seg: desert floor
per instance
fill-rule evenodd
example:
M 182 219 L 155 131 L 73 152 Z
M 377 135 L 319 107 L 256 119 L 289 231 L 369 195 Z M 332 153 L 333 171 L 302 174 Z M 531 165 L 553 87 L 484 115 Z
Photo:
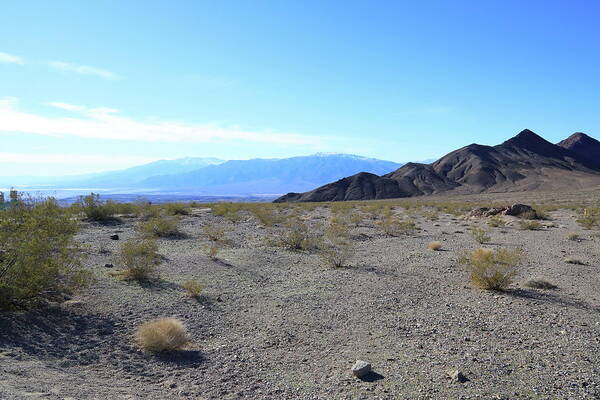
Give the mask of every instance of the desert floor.
M 286 228 L 281 224 L 267 228 L 246 210 L 235 223 L 200 207 L 179 221 L 184 238 L 157 240 L 163 260 L 158 269 L 161 278 L 144 284 L 121 281 L 109 273 L 120 268 L 117 253 L 125 240 L 138 236 L 136 218 L 126 218 L 120 225 L 85 224 L 77 237 L 85 249 L 84 266 L 95 274 L 97 280 L 83 292 L 62 303 L 51 303 L 39 311 L 0 314 L 0 399 L 119 399 L 123 398 L 266 399 L 599 399 L 600 391 L 600 236 L 577 225 L 575 211 L 564 209 L 553 211 L 541 230 L 521 230 L 515 217 L 506 217 L 507 227 L 488 228 L 485 218 L 467 218 L 441 213 L 432 219 L 431 212 L 409 211 L 420 229 L 414 233 L 393 237 L 385 234 L 376 223 L 377 216 L 368 214 L 351 230 L 354 254 L 343 269 L 324 266 L 316 251 L 291 251 L 271 244 Z M 471 286 L 465 267 L 456 262 L 461 252 L 480 248 L 522 248 L 526 256 L 510 289 L 503 292 L 486 291 Z M 155 355 L 138 350 L 132 338 L 137 325 L 157 317 L 175 317 L 184 322 L 193 341 L 184 351 Z M 202 228 L 209 223 L 225 226 L 229 243 L 214 260 L 207 256 L 208 241 Z M 317 235 L 331 213 L 325 206 L 301 214 Z M 366 381 L 353 377 L 349 369 L 358 358 L 372 363 L 374 373 Z M 180 285 L 191 278 L 207 284 L 199 301 L 187 296 Z M 466 229 L 474 224 L 489 229 L 490 243 L 479 245 Z M 532 289 L 523 284 L 530 279 L 544 279 L 558 286 L 555 290 Z M 469 381 L 458 382 L 448 378 L 448 371 L 459 369 Z M 428 250 L 430 241 L 442 241 L 442 251 Z M 585 265 L 566 264 L 566 257 L 579 258 Z M 569 232 L 579 233 L 580 240 L 567 240 Z M 116 232 L 121 240 L 109 239 Z M 406 210 L 396 209 L 398 215 L 406 214 Z

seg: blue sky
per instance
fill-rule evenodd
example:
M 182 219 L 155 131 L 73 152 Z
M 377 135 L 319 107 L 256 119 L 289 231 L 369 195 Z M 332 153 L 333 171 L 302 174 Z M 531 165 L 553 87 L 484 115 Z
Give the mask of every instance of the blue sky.
M 192 156 L 234 159 L 303 155 L 322 151 L 351 153 L 397 161 L 431 159 L 470 143 L 497 144 L 527 127 L 555 142 L 578 130 L 600 138 L 600 3 L 592 1 L 307 1 L 25 1 L 3 1 L 0 17 L 0 166 L 3 175 L 36 175 L 73 174 L 120 168 L 158 159 Z

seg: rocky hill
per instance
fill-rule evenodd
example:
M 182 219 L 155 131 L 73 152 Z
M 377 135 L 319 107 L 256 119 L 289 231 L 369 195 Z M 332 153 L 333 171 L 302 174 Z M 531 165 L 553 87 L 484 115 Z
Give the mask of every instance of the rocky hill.
M 305 193 L 289 193 L 274 201 L 278 202 L 301 201 L 328 201 L 361 200 L 395 198 L 446 193 L 467 194 L 472 193 L 534 190 L 577 189 L 600 183 L 600 142 L 582 133 L 577 133 L 557 144 L 551 143 L 527 129 L 503 143 L 495 146 L 472 144 L 451 152 L 431 164 L 409 163 L 388 174 L 380 176 L 362 173 L 347 177 Z

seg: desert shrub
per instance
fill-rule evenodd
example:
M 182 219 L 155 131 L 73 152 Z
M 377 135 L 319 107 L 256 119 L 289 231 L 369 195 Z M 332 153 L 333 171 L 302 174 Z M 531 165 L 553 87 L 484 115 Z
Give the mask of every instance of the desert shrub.
M 209 258 L 213 260 L 217 260 L 219 252 L 223 249 L 224 242 L 218 241 L 214 241 L 216 242 L 211 242 L 209 246 L 206 249 L 206 253 Z
M 379 227 L 389 236 L 399 236 L 403 234 L 412 234 L 418 229 L 415 222 L 411 220 L 402 220 L 392 215 L 387 215 L 381 219 L 378 223 Z
M 263 204 L 253 204 L 249 206 L 249 210 L 253 215 L 260 223 L 266 227 L 271 227 L 275 224 L 281 222 L 281 217 L 276 213 L 276 209 L 271 205 Z
M 206 236 L 210 241 L 217 242 L 225 242 L 226 240 L 225 229 L 222 225 L 218 224 L 208 224 L 203 227 L 203 231 Z
M 439 220 L 439 213 L 435 211 L 429 210 L 431 211 L 425 211 L 423 214 L 423 215 L 427 220 L 431 221 L 435 221 Z
M 309 228 L 304 222 L 297 218 L 293 218 L 292 220 L 286 223 L 286 229 L 275 239 L 274 244 L 281 247 L 291 250 L 308 250 L 314 248 L 316 244 L 316 241 Z
M 442 247 L 442 243 L 439 241 L 433 241 L 429 243 L 427 247 L 431 250 L 436 251 L 440 250 Z
M 178 215 L 189 215 L 190 213 L 189 206 L 185 204 L 181 203 L 168 203 L 163 206 L 163 207 L 167 215 L 175 216 Z
M 491 238 L 488 234 L 488 231 L 484 229 L 479 227 L 473 226 L 474 227 L 469 227 L 468 230 L 473 238 L 477 243 L 483 244 L 488 243 L 490 242 Z
M 487 224 L 491 227 L 502 227 L 506 226 L 506 222 L 501 216 L 497 215 L 493 216 L 488 219 Z
M 161 216 L 162 210 L 160 206 L 154 205 L 146 201 L 142 201 L 135 204 L 134 208 L 134 212 L 139 219 L 146 221 L 153 218 L 157 218 Z
M 568 240 L 574 241 L 578 241 L 579 240 L 579 236 L 578 234 L 574 232 L 570 232 L 567 236 Z
M 600 207 L 593 207 L 591 208 L 585 208 L 579 213 L 581 213 L 580 217 L 575 221 L 586 229 L 596 229 L 600 228 Z
M 161 318 L 143 323 L 136 331 L 135 336 L 135 340 L 138 346 L 142 349 L 151 352 L 158 352 L 179 350 L 189 343 L 189 337 L 183 323 L 176 319 L 172 318 Z
M 189 296 L 195 298 L 199 297 L 201 293 L 204 289 L 206 285 L 196 280 L 189 280 L 185 282 L 184 282 L 182 286 L 186 291 Z
M 178 226 L 178 219 L 174 217 L 154 217 L 144 222 L 140 223 L 138 227 L 139 231 L 148 237 L 174 238 L 179 237 L 183 235 Z
M 211 208 L 212 212 L 215 216 L 221 216 L 234 222 L 238 221 L 240 218 L 239 211 L 243 208 L 243 204 L 237 203 L 224 202 L 222 203 L 215 203 L 208 206 Z
M 352 256 L 354 252 L 350 242 L 338 242 L 324 241 L 319 246 L 319 256 L 324 265 L 329 266 L 334 268 L 338 268 L 346 266 L 348 261 Z
M 351 236 L 350 232 L 350 228 L 346 219 L 338 216 L 334 216 L 334 217 L 330 219 L 329 223 L 325 229 L 324 236 L 328 239 L 333 242 L 349 242 Z
M 522 259 L 522 251 L 502 249 L 496 251 L 481 248 L 470 254 L 464 254 L 460 257 L 459 262 L 465 265 L 470 275 L 471 282 L 477 287 L 488 290 L 503 290 L 510 286 L 516 274 L 516 268 Z
M 111 201 L 104 202 L 100 199 L 100 195 L 92 193 L 89 195 L 80 197 L 76 206 L 84 213 L 87 220 L 100 222 L 119 221 L 115 216 L 117 209 L 115 203 Z
M 523 220 L 521 221 L 520 222 L 520 228 L 523 230 L 537 230 L 541 229 L 542 225 L 539 222 L 531 220 Z
M 120 249 L 119 258 L 125 269 L 114 274 L 126 280 L 144 281 L 154 277 L 157 265 L 160 261 L 160 256 L 158 253 L 158 246 L 154 240 L 143 240 L 141 241 L 132 239 L 124 242 Z
M 69 216 L 67 210 L 61 208 L 53 198 L 38 202 L 18 201 L 0 212 L 0 309 L 13 309 L 33 307 L 43 298 L 64 293 L 70 293 L 89 282 L 91 275 L 80 270 L 80 254 L 74 236 L 78 229 L 77 221 Z
M 538 289 L 549 290 L 557 289 L 558 287 L 555 285 L 547 281 L 538 279 L 533 279 L 535 280 L 530 280 L 525 283 L 525 286 L 532 288 Z
M 585 265 L 585 262 L 578 258 L 570 256 L 570 257 L 565 258 L 565 262 L 570 264 L 581 265 Z

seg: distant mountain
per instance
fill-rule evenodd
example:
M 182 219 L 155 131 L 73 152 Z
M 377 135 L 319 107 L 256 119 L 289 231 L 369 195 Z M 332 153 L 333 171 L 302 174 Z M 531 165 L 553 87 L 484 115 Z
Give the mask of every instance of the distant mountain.
M 558 143 L 557 145 L 566 149 L 570 150 L 582 158 L 593 164 L 600 166 L 600 141 L 597 140 L 581 132 L 576 132 L 564 140 Z
M 359 173 L 325 185 L 304 193 L 289 193 L 276 200 L 277 202 L 296 201 L 332 201 L 378 199 L 449 193 L 461 194 L 487 192 L 517 191 L 537 189 L 548 190 L 564 188 L 579 188 L 591 184 L 600 184 L 600 167 L 597 154 L 600 143 L 586 135 L 576 134 L 558 145 L 552 144 L 533 132 L 526 129 L 514 137 L 497 146 L 487 146 L 472 144 L 452 152 L 430 164 L 409 163 L 395 171 L 381 176 Z
M 134 188 L 140 185 L 138 184 L 151 176 L 170 174 L 184 173 L 196 170 L 212 165 L 217 165 L 226 161 L 215 158 L 208 158 L 190 157 L 171 160 L 161 160 L 138 166 L 132 167 L 127 169 L 96 174 L 89 176 L 72 177 L 63 179 L 59 182 L 63 185 L 65 184 L 99 188 L 107 187 L 114 188 Z
M 314 155 L 279 159 L 267 159 L 233 160 L 184 173 L 154 176 L 140 182 L 139 185 L 149 190 L 162 190 L 209 193 L 214 195 L 219 194 L 273 194 L 284 193 L 290 190 L 306 190 L 333 180 L 362 171 L 366 171 L 376 174 L 383 174 L 394 170 L 403 165 L 394 162 L 362 157 L 353 155 L 330 153 L 319 153 Z

